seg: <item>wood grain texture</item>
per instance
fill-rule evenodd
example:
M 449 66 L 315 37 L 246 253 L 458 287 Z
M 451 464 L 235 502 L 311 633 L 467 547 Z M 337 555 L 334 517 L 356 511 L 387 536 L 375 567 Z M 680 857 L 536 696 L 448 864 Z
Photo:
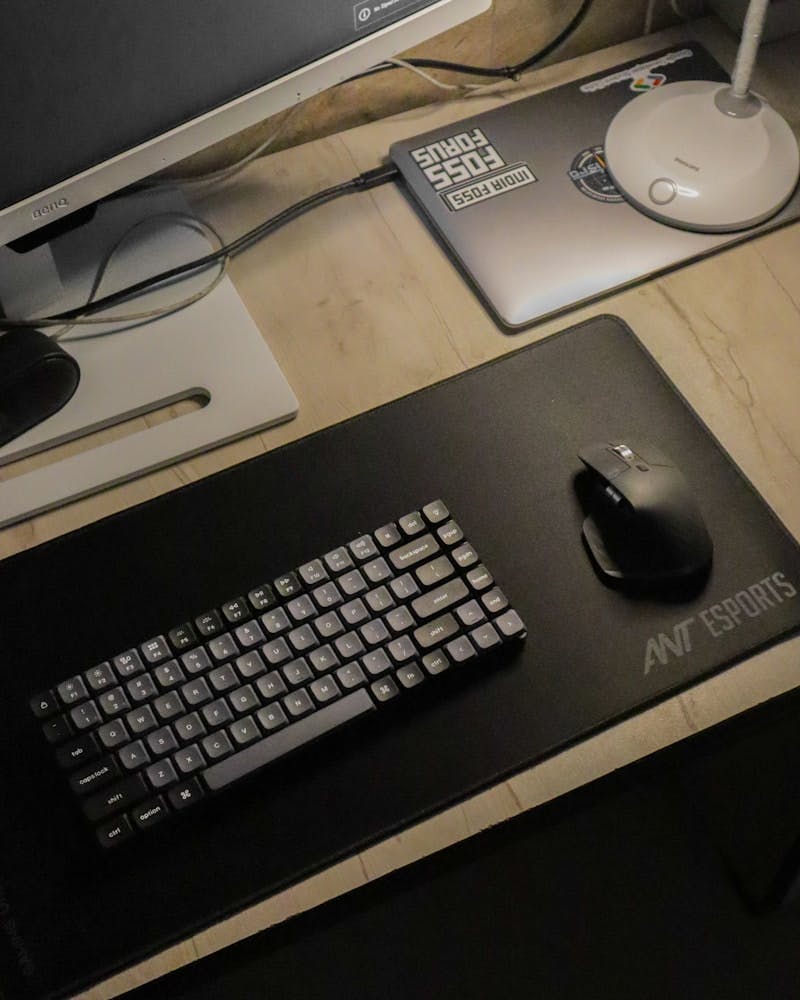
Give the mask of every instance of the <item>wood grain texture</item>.
M 0 533 L 0 555 L 7 555 L 245 459 L 512 350 L 595 314 L 616 313 L 630 325 L 796 538 L 800 536 L 800 224 L 794 224 L 512 336 L 499 331 L 394 185 L 339 200 L 293 223 L 238 258 L 231 269 L 235 284 L 301 401 L 296 421 Z M 779 645 L 564 752 L 277 895 L 83 995 L 83 1000 L 102 1000 L 171 967 L 207 953 L 442 848 L 800 684 L 800 638 Z M 231 236 L 307 194 L 379 163 L 392 141 L 686 39 L 700 39 L 723 64 L 731 65 L 733 45 L 729 32 L 710 19 L 555 64 L 528 76 L 522 84 L 500 84 L 495 92 L 421 108 L 284 151 L 254 165 L 236 179 L 195 198 L 196 209 Z M 757 86 L 780 103 L 793 124 L 800 122 L 800 96 L 795 89 L 798 37 L 764 49 Z M 498 7 L 494 16 L 513 22 L 512 6 Z

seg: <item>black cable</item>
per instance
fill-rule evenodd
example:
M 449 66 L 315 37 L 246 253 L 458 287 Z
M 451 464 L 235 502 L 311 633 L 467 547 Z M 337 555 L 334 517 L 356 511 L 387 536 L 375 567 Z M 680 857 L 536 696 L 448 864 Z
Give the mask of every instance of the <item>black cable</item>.
M 578 9 L 563 30 L 542 48 L 518 64 L 505 67 L 477 67 L 473 65 L 426 58 L 410 58 L 403 60 L 407 64 L 418 68 L 447 70 L 464 74 L 494 78 L 517 79 L 522 73 L 531 68 L 548 56 L 574 33 L 584 19 L 594 0 L 582 0 Z M 350 78 L 347 82 L 371 76 L 380 73 L 402 68 L 394 63 L 388 62 L 380 64 Z
M 194 271 L 205 269 L 219 262 L 222 258 L 240 253 L 259 240 L 314 208 L 348 193 L 367 190 L 395 179 L 400 172 L 393 164 L 386 164 L 356 176 L 349 180 L 318 192 L 290 206 L 246 232 L 231 242 L 204 256 L 177 266 L 144 279 L 99 299 L 52 316 L 29 320 L 6 320 L 0 317 L 0 330 L 7 330 L 16 327 L 35 327 L 43 322 L 66 322 L 81 317 L 93 315 L 143 292 L 158 284 L 176 279 Z

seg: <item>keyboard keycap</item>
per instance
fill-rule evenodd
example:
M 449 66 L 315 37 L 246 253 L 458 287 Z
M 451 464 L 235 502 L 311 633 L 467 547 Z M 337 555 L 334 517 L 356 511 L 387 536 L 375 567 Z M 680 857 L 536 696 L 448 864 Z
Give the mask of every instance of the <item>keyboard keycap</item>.
M 97 822 L 110 816 L 115 813 L 124 811 L 149 796 L 149 790 L 141 775 L 132 775 L 94 795 L 86 799 L 83 804 L 84 813 L 90 821 Z
M 58 747 L 56 751 L 56 759 L 60 767 L 64 769 L 71 769 L 96 758 L 100 755 L 100 749 L 98 743 L 93 734 L 89 733 L 75 739 Z
M 389 557 L 392 564 L 396 569 L 404 571 L 426 560 L 439 551 L 441 547 L 432 534 L 428 533 L 412 540 L 390 552 Z
M 164 635 L 159 635 L 143 643 L 139 648 L 146 662 L 150 664 L 154 664 L 159 663 L 170 658 L 172 654 Z

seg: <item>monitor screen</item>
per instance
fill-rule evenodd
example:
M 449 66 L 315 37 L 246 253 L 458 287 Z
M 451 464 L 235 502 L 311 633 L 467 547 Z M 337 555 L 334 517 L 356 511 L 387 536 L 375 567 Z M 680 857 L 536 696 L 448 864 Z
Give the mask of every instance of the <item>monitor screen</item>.
M 75 0 L 55 4 L 41 0 L 4 0 L 0 38 L 0 132 L 4 154 L 0 159 L 0 245 L 220 140 L 488 7 L 490 0 L 167 0 Z

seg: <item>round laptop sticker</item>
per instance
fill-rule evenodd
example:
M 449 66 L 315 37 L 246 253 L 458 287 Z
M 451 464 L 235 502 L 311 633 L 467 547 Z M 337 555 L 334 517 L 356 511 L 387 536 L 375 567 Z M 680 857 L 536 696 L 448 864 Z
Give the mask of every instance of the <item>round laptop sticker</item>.
M 568 172 L 570 178 L 581 193 L 595 200 L 606 203 L 616 203 L 623 202 L 624 198 L 615 187 L 607 171 L 602 145 L 597 145 L 580 151 L 574 159 Z

